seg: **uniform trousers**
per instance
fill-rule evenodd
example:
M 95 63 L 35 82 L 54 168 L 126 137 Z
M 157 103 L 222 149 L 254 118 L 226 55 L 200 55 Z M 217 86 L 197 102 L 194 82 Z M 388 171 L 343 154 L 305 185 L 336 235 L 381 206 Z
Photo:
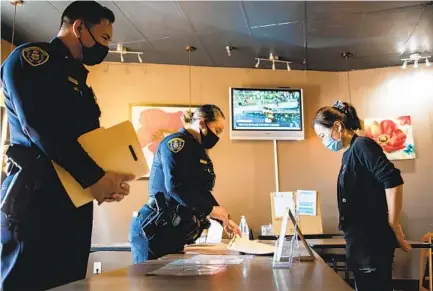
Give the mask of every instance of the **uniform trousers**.
M 147 260 L 152 260 L 157 259 L 165 255 L 182 252 L 186 243 L 185 240 L 185 229 L 182 222 L 177 228 L 160 227 L 151 239 L 148 239 L 142 231 L 142 226 L 145 219 L 154 212 L 146 203 L 140 210 L 137 217 L 132 219 L 129 237 L 129 240 L 131 244 L 131 250 L 134 264 L 142 263 Z
M 85 278 L 86 274 L 91 241 L 93 213 L 93 202 L 78 208 L 74 206 L 64 190 L 52 168 L 40 188 L 31 199 L 23 219 L 17 223 L 7 218 L 5 214 L 1 212 L 1 244 L 0 248 L 1 264 L 1 287 L 3 291 L 11 291 L 16 290 L 23 291 L 30 290 L 35 291 L 44 290 Z M 5 178 L 1 191 L 1 199 L 2 199 L 14 175 Z

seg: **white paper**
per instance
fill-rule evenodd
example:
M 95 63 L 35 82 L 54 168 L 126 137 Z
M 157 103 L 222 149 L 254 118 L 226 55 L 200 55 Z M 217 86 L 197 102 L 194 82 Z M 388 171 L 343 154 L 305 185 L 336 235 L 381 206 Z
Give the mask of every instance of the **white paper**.
M 186 265 L 170 263 L 166 265 L 147 274 L 149 275 L 172 276 L 195 276 L 210 275 L 214 275 L 224 270 L 227 267 L 224 265 L 195 265 L 191 264 Z
M 220 244 L 222 240 L 223 230 L 223 226 L 218 222 L 214 220 L 210 219 L 211 225 L 207 232 L 206 243 L 209 244 Z
M 190 258 L 184 259 L 180 259 L 173 262 L 170 264 L 177 265 L 234 265 L 243 263 L 245 259 L 246 259 L 250 258 L 246 256 L 234 255 L 197 255 Z
M 273 193 L 274 197 L 274 208 L 275 218 L 282 218 L 284 215 L 286 208 L 290 208 L 290 209 L 294 214 L 295 212 L 295 204 L 294 199 L 293 192 L 275 192 Z
M 317 191 L 298 190 L 297 192 L 298 210 L 300 215 L 303 215 L 316 216 L 317 210 Z
M 242 238 L 238 236 L 237 236 L 231 240 L 227 248 L 230 250 L 237 251 L 242 253 L 259 255 L 262 254 L 273 254 L 275 250 L 275 246 L 266 244 L 260 243 L 256 241 L 252 241 L 247 238 Z

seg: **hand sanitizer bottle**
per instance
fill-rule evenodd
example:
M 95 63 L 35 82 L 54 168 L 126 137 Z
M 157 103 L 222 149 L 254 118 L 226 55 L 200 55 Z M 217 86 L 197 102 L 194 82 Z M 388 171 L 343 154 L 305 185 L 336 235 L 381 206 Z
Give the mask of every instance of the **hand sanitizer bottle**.
M 241 221 L 239 227 L 241 231 L 242 237 L 243 238 L 249 239 L 249 230 L 247 222 L 245 216 L 241 216 Z

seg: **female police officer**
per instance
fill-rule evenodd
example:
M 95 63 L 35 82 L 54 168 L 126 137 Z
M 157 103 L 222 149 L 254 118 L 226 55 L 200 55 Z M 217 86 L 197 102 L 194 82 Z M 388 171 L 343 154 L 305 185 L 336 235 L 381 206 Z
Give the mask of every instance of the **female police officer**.
M 226 209 L 219 205 L 211 192 L 214 186 L 215 178 L 212 162 L 207 154 L 207 150 L 215 146 L 224 128 L 225 118 L 220 108 L 215 105 L 203 105 L 193 112 L 189 111 L 182 116 L 185 127 L 163 139 L 160 143 L 154 158 L 149 181 L 149 189 L 150 197 L 149 202 L 139 210 L 137 219 L 131 223 L 130 239 L 134 263 L 139 263 L 149 259 L 155 259 L 167 254 L 181 251 L 186 243 L 190 243 L 194 236 L 188 237 L 186 224 L 200 225 L 204 220 L 199 219 L 208 216 L 221 222 L 228 234 L 240 234 L 239 227 L 230 219 Z M 176 225 L 175 220 L 169 222 L 170 227 L 164 227 L 152 220 L 158 215 L 158 209 L 162 207 L 155 200 L 157 193 L 163 193 L 166 204 L 177 210 L 181 209 L 178 213 L 180 217 L 180 224 Z M 152 232 L 142 230 L 142 226 L 157 225 Z M 198 229 L 195 235 L 199 235 L 202 229 Z
M 411 251 L 411 247 L 405 239 L 399 222 L 399 218 L 402 206 L 402 190 L 403 182 L 399 170 L 388 160 L 380 146 L 373 139 L 358 136 L 354 131 L 361 129 L 361 122 L 354 107 L 344 102 L 338 101 L 331 107 L 327 106 L 319 109 L 313 122 L 314 130 L 328 149 L 335 152 L 344 149 L 341 169 L 338 177 L 337 190 L 339 212 L 340 216 L 339 227 L 344 233 L 346 242 L 346 252 L 348 267 L 354 272 L 356 289 L 360 291 L 392 291 L 392 265 L 395 248 L 398 242 L 401 248 L 406 251 Z

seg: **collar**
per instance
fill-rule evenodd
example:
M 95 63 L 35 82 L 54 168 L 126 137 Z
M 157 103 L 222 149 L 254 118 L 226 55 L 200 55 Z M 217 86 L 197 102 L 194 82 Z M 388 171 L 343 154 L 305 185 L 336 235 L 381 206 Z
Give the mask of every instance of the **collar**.
M 352 146 L 354 142 L 359 136 L 355 133 L 352 138 L 351 143 L 350 141 L 350 146 Z
M 178 132 L 186 134 L 186 135 L 197 143 L 197 144 L 202 145 L 202 144 L 198 142 L 191 132 L 190 132 L 185 128 L 180 128 L 178 131 Z
M 178 132 L 186 134 L 193 138 L 194 138 L 192 134 L 185 128 L 180 128 L 178 131 Z
M 69 49 L 63 42 L 60 38 L 56 37 L 54 37 L 50 42 L 53 48 L 60 56 L 65 58 L 72 62 L 78 67 L 79 67 L 83 74 L 87 75 L 89 71 L 87 70 L 83 64 L 75 60 L 75 59 L 72 55 Z

